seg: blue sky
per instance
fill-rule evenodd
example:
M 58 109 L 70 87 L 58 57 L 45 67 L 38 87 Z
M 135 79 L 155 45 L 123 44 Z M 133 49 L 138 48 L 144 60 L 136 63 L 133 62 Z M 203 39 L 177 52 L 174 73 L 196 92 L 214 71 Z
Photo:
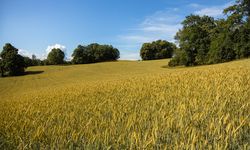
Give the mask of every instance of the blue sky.
M 233 1 L 225 0 L 190 0 L 188 1 L 180 0 L 94 0 L 0 0 L 0 42 L 1 50 L 3 45 L 8 42 L 17 47 L 22 55 L 30 56 L 33 54 L 40 58 L 45 58 L 48 52 L 55 47 L 60 48 L 66 52 L 67 58 L 70 58 L 72 52 L 79 44 L 86 45 L 95 42 L 102 44 L 110 44 L 119 49 L 121 54 L 121 59 L 125 59 L 134 60 L 139 59 L 139 51 L 142 43 L 162 39 L 174 42 L 173 38 L 175 34 L 181 27 L 181 22 L 188 14 L 209 15 L 218 18 L 223 17 L 222 12 L 223 9 L 233 3 Z

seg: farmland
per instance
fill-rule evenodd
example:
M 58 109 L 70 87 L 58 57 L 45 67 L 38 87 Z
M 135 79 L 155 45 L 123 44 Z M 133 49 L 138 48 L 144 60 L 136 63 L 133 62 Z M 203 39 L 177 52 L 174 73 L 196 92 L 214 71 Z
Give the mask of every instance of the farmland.
M 165 67 L 169 60 L 141 61 L 121 61 L 81 65 L 59 66 L 44 66 L 30 67 L 26 70 L 30 73 L 24 76 L 0 78 L 0 149 L 63 149 L 67 148 L 72 149 L 76 148 L 83 149 L 158 149 L 250 149 L 250 59 L 246 59 L 222 64 L 194 67 L 181 67 L 173 68 Z

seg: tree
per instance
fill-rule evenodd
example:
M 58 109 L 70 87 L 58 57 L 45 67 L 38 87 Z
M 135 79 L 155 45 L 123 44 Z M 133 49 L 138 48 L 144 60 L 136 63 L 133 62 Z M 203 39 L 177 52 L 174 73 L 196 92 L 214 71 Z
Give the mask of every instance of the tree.
M 55 49 L 52 49 L 50 53 L 48 55 L 47 60 L 50 65 L 55 65 L 62 64 L 64 63 L 64 59 L 65 55 L 63 51 L 57 48 L 53 48 Z
M 186 65 L 187 63 L 187 56 L 185 52 L 186 51 L 184 51 L 181 49 L 177 49 L 174 51 L 174 55 L 173 58 L 169 61 L 168 65 L 171 67 L 177 66 L 180 65 Z
M 28 57 L 24 57 L 25 67 L 33 66 L 32 60 Z
M 170 66 L 183 65 L 187 66 L 198 65 L 206 64 L 207 60 L 207 55 L 209 51 L 209 47 L 211 42 L 211 32 L 215 26 L 214 18 L 206 16 L 201 17 L 197 15 L 191 15 L 186 17 L 186 19 L 181 23 L 183 24 L 183 28 L 176 33 L 175 39 L 178 41 L 180 48 L 179 50 L 175 52 L 174 57 L 169 63 Z
M 78 45 L 78 46 L 74 51 L 72 55 L 73 58 L 72 61 L 73 64 L 82 64 L 91 63 L 108 61 L 112 61 L 117 60 L 120 56 L 119 50 L 110 45 L 101 45 L 96 43 L 92 43 L 87 46 Z
M 179 43 L 180 49 L 175 55 L 175 56 L 169 63 L 170 66 L 181 65 L 185 64 L 186 66 L 208 64 L 225 62 L 237 59 L 243 58 L 250 57 L 250 0 L 237 0 L 235 4 L 225 9 L 224 12 L 228 17 L 225 19 L 214 20 L 212 17 L 205 16 L 201 17 L 200 16 L 192 15 L 188 16 L 182 23 L 183 25 L 183 29 L 176 33 L 176 39 Z M 179 61 L 181 60 L 187 60 L 185 61 Z
M 250 55 L 250 50 L 249 46 L 250 40 L 250 0 L 237 0 L 235 4 L 231 6 L 230 6 L 224 10 L 224 13 L 228 15 L 227 21 L 228 25 L 228 33 L 230 33 L 232 37 L 231 37 L 233 40 L 233 44 L 232 44 L 236 54 L 236 58 L 242 58 L 249 57 Z
M 36 57 L 37 56 L 33 54 L 31 59 L 32 63 L 31 67 L 32 66 L 39 66 L 43 65 L 43 62 L 41 60 Z
M 32 54 L 32 60 L 36 60 L 37 59 L 36 55 Z
M 2 75 L 7 75 L 12 76 L 19 75 L 23 74 L 25 69 L 25 65 L 24 58 L 20 55 L 18 53 L 18 49 L 13 46 L 9 43 L 6 43 L 0 55 L 1 59 L 2 57 L 1 64 L 1 69 Z
M 211 33 L 211 40 L 210 49 L 208 55 L 208 64 L 218 63 L 230 61 L 235 59 L 236 57 L 234 42 L 237 41 L 238 37 L 237 36 L 238 34 L 231 33 L 229 29 L 229 25 L 227 21 L 223 19 L 216 21 L 216 26 Z
M 72 55 L 73 58 L 72 61 L 73 64 L 81 64 L 92 63 L 93 61 L 93 57 L 91 53 L 90 54 L 90 50 L 88 50 L 86 46 L 78 45 L 78 46 L 74 51 Z
M 171 58 L 173 54 L 173 52 L 176 48 L 175 44 L 169 42 L 164 40 L 157 40 L 159 41 L 154 41 L 151 43 L 144 43 L 140 51 L 140 55 L 143 60 L 151 60 L 158 59 Z
M 211 36 L 210 34 L 213 28 L 215 28 L 215 23 L 213 18 L 208 16 L 205 16 L 201 17 L 197 15 L 191 15 L 186 17 L 186 19 L 182 22 L 183 28 L 177 32 L 175 39 L 178 41 L 181 50 L 185 52 L 187 57 L 186 66 L 199 65 L 205 64 L 207 61 L 207 53 L 208 53 L 211 41 Z
M 118 49 L 112 47 L 114 46 L 108 45 L 100 45 L 95 43 L 90 45 L 89 44 L 88 48 L 92 53 L 93 54 L 94 62 L 98 62 L 109 61 L 117 60 L 118 59 L 120 54 L 118 50 Z

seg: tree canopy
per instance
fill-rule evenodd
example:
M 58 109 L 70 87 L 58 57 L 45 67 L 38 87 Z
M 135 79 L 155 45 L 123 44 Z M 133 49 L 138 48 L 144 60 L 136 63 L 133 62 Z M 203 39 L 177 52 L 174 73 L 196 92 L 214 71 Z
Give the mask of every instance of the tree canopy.
M 55 48 L 54 49 L 53 48 L 49 54 L 48 54 L 47 58 L 48 64 L 53 65 L 65 64 L 64 63 L 64 59 L 65 55 L 64 53 L 61 49 Z
M 173 52 L 176 48 L 175 44 L 169 42 L 164 40 L 157 40 L 159 41 L 154 41 L 151 43 L 144 43 L 140 51 L 140 55 L 143 61 L 144 60 L 153 60 L 158 59 L 171 58 L 173 54 Z
M 4 47 L 3 48 L 2 52 L 0 54 L 1 59 L 0 63 L 1 73 L 2 76 L 6 75 L 11 76 L 19 75 L 23 74 L 26 66 L 25 67 L 24 57 L 18 54 L 18 49 L 13 46 L 9 43 L 6 43 Z
M 119 50 L 110 45 L 102 45 L 95 43 L 85 46 L 79 45 L 78 46 L 74 51 L 72 55 L 73 58 L 72 61 L 73 64 L 82 64 L 91 63 L 108 61 L 112 61 L 117 60 L 120 56 Z
M 206 16 L 191 15 L 186 17 L 186 18 L 182 23 L 183 27 L 176 35 L 176 39 L 179 44 L 180 49 L 175 52 L 175 57 L 169 62 L 169 66 L 183 65 L 188 66 L 208 64 L 218 63 L 230 61 L 235 59 L 246 58 L 250 56 L 250 18 L 249 20 L 250 0 L 237 0 L 235 5 L 229 7 L 224 10 L 224 12 L 228 17 L 225 19 L 220 19 L 216 20 L 212 17 Z

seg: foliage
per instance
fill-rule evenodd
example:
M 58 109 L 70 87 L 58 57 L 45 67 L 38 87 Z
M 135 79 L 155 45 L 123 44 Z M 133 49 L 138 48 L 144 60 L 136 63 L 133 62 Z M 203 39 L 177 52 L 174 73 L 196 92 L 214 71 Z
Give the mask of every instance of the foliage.
M 30 58 L 25 56 L 24 58 L 25 66 L 26 67 L 33 66 L 32 58 L 31 60 Z
M 171 58 L 173 54 L 173 52 L 176 48 L 175 44 L 169 42 L 164 40 L 157 40 L 159 41 L 154 41 L 151 43 L 144 43 L 140 51 L 140 55 L 143 61 L 144 60 L 153 60 L 158 59 Z
M 233 34 L 229 32 L 229 28 L 226 20 L 219 20 L 217 21 L 216 22 L 217 25 L 214 29 L 211 35 L 212 35 L 212 41 L 210 45 L 210 49 L 208 57 L 210 57 L 207 59 L 209 59 L 207 63 L 209 64 L 225 62 L 230 61 L 235 59 L 236 57 L 235 49 L 233 44 L 236 37 L 235 35 L 235 39 Z
M 228 27 L 228 32 L 229 36 L 233 39 L 232 47 L 233 47 L 236 54 L 236 58 L 245 58 L 250 56 L 250 51 L 249 47 L 250 39 L 250 1 L 248 0 L 237 0 L 235 5 L 229 7 L 224 10 L 224 13 L 228 15 L 227 21 Z
M 20 55 L 18 53 L 18 49 L 13 46 L 9 43 L 6 43 L 0 55 L 1 59 L 1 72 L 2 76 L 5 75 L 14 76 L 23 74 L 25 69 L 25 65 L 24 58 Z
M 124 61 L 101 63 L 86 65 L 31 67 L 27 71 L 35 71 L 44 70 L 44 74 L 0 79 L 0 132 L 0 149 L 202 149 L 249 149 L 250 121 L 250 59 L 216 65 L 186 68 L 162 68 L 166 60 L 132 62 Z
M 183 29 L 178 32 L 175 37 L 178 42 L 181 49 L 185 54 L 187 60 L 184 65 L 188 66 L 205 64 L 207 60 L 207 56 L 209 49 L 209 47 L 211 42 L 211 38 L 210 34 L 215 26 L 214 18 L 206 16 L 201 17 L 197 15 L 191 15 L 186 17 L 186 19 L 182 22 L 183 28 Z M 180 57 L 182 56 L 178 56 L 176 57 Z M 182 65 L 184 64 L 179 64 Z
M 250 8 L 250 0 L 237 0 L 235 4 L 225 9 L 224 12 L 228 17 L 225 19 L 214 20 L 212 17 L 204 16 L 203 17 L 192 15 L 188 16 L 183 22 L 183 29 L 179 31 L 176 35 L 176 39 L 179 43 L 180 49 L 187 54 L 181 55 L 175 54 L 177 55 L 169 64 L 170 66 L 183 65 L 190 66 L 194 65 L 198 65 L 218 63 L 230 61 L 236 59 L 246 58 L 250 57 L 250 20 L 249 16 Z M 187 60 L 186 64 L 181 63 L 177 60 L 183 56 Z
M 52 65 L 57 65 L 62 64 L 64 63 L 64 59 L 65 55 L 63 51 L 57 48 L 53 48 L 55 49 L 52 49 L 50 53 L 48 54 L 47 59 L 47 64 Z
M 43 65 L 41 60 L 39 59 L 37 59 L 36 55 L 33 54 L 31 60 L 32 62 L 32 66 L 39 66 Z
M 171 68 L 172 67 L 180 65 L 186 65 L 187 63 L 187 57 L 186 52 L 181 49 L 176 49 L 174 52 L 175 55 L 173 57 L 169 62 L 168 64 Z
M 108 61 L 112 61 L 117 60 L 120 56 L 119 50 L 110 45 L 102 45 L 95 43 L 94 43 L 87 46 L 78 45 L 78 46 L 74 51 L 72 55 L 73 58 L 72 61 L 73 64 L 82 64 L 91 63 Z
M 87 47 L 80 45 L 78 45 L 78 46 L 74 51 L 72 55 L 73 58 L 72 61 L 73 64 L 83 64 L 91 62 L 92 58 L 93 59 L 91 55 L 88 54 L 90 54 L 88 50 L 87 51 Z

